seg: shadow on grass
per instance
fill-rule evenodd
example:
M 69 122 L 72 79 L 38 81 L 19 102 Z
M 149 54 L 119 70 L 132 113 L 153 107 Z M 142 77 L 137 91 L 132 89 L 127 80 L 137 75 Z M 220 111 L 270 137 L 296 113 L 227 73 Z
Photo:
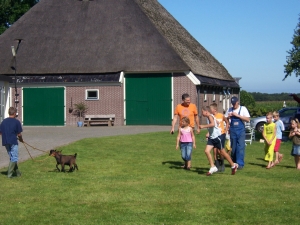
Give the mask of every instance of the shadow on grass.
M 2 171 L 1 174 L 7 176 L 7 171 Z

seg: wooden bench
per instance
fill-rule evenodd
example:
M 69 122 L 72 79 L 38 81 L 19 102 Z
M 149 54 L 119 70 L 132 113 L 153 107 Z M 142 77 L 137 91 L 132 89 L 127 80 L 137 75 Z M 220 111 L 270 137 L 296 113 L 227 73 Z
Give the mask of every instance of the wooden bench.
M 114 125 L 115 115 L 116 114 L 110 114 L 106 115 L 85 115 L 84 124 L 85 125 L 89 126 L 92 124 L 90 123 L 103 124 L 107 124 L 108 126 L 112 126 Z

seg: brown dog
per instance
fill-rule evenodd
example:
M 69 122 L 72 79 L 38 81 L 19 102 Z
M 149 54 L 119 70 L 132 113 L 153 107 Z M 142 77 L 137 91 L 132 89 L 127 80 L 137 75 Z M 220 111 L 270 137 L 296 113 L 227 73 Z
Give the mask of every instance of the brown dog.
M 78 167 L 76 163 L 76 159 L 77 153 L 76 153 L 73 155 L 62 155 L 61 152 L 62 151 L 50 150 L 50 152 L 49 156 L 51 156 L 55 157 L 56 161 L 57 162 L 56 167 L 58 171 L 65 172 L 64 167 L 66 165 L 68 165 L 70 167 L 69 172 L 71 172 L 76 169 L 78 170 Z M 59 163 L 61 166 L 61 171 L 58 167 Z M 73 167 L 74 164 L 74 169 Z

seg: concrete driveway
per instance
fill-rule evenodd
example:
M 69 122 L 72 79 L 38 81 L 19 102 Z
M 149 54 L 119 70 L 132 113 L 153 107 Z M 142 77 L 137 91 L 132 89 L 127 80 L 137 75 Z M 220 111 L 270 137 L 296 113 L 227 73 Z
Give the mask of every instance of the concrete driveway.
M 73 126 L 57 127 L 28 127 L 24 126 L 22 134 L 24 141 L 35 148 L 47 151 L 56 148 L 60 146 L 65 145 L 84 138 L 111 136 L 145 133 L 163 131 L 169 132 L 172 126 L 118 126 L 108 127 L 104 126 L 82 127 L 81 128 Z M 0 168 L 7 167 L 9 163 L 9 158 L 7 153 L 5 147 L 2 146 L 2 141 L 1 139 L 0 158 Z M 30 159 L 30 157 L 27 151 L 22 143 L 19 143 L 19 162 L 21 162 Z M 35 157 L 45 154 L 44 152 L 39 151 L 28 148 L 32 156 Z

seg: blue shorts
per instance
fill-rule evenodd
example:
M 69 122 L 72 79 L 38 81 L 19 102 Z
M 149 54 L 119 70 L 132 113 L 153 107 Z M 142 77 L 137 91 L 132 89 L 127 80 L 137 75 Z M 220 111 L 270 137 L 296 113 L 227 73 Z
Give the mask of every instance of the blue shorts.
M 193 143 L 191 142 L 181 142 L 180 144 L 182 159 L 185 161 L 189 161 L 191 160 L 191 156 L 193 147 Z
M 222 141 L 221 136 L 218 137 L 213 139 L 209 138 L 208 137 L 207 145 L 213 146 L 213 147 L 218 149 L 221 150 L 225 147 L 222 145 Z

